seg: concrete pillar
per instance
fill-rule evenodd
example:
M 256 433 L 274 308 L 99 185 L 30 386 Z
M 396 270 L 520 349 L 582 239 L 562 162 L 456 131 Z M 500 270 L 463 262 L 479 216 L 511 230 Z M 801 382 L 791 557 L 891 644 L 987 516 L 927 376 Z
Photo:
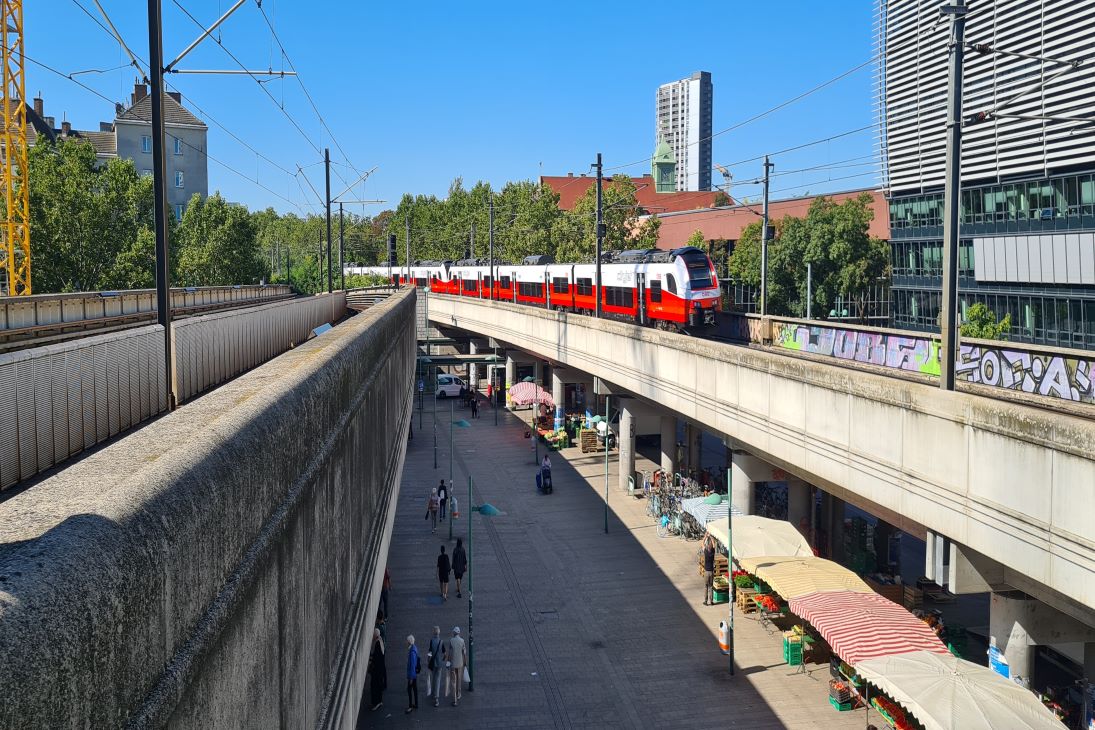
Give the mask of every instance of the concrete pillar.
M 806 537 L 810 538 L 810 532 L 812 500 L 811 501 L 812 491 L 811 486 L 802 480 L 790 477 L 787 481 L 788 489 L 788 521 Z
M 845 501 L 827 494 L 830 503 L 827 526 L 830 559 L 836 562 L 842 561 L 844 557 L 844 531 Z
M 533 362 L 533 377 L 536 385 L 543 387 L 544 383 L 543 376 L 543 363 L 537 356 Z
M 677 451 L 676 447 L 677 419 L 673 416 L 662 415 L 660 421 L 661 443 L 660 447 L 661 453 L 661 470 L 670 476 L 677 471 Z
M 755 505 L 755 483 L 750 476 L 752 456 L 740 451 L 733 454 L 731 484 L 731 505 L 747 515 L 754 515 Z
M 626 491 L 628 487 L 628 477 L 634 476 L 635 468 L 635 422 L 632 408 L 634 401 L 630 399 L 621 399 L 621 406 L 619 428 L 619 485 L 621 490 Z
M 701 467 L 700 460 L 700 450 L 699 446 L 702 439 L 703 433 L 701 429 L 690 424 L 685 424 L 685 463 L 682 472 L 694 470 L 699 471 Z
M 1011 678 L 1028 687 L 1033 670 L 1036 644 L 1032 640 L 1028 631 L 1037 607 L 1037 600 L 1020 593 L 1008 594 L 994 592 L 991 597 L 989 622 L 990 644 L 994 642 L 996 647 L 1002 652 L 1008 663 Z
M 479 365 L 476 363 L 469 363 L 469 387 L 477 391 L 480 382 L 479 369 Z M 477 344 L 473 339 L 469 344 L 469 354 L 476 355 L 480 352 Z
M 513 352 L 506 352 L 505 377 L 505 390 L 506 394 L 505 401 L 506 407 L 511 410 L 514 408 L 509 394 L 509 389 L 515 384 L 516 370 L 516 363 Z
M 554 427 L 557 432 L 563 428 L 564 416 L 564 406 L 565 390 L 563 380 L 557 368 L 552 367 L 552 396 L 555 403 L 555 409 Z

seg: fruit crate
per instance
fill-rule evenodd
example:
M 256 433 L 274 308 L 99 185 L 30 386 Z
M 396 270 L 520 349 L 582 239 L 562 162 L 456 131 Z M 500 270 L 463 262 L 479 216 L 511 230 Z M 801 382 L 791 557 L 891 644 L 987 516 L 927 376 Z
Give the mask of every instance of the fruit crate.
M 785 637 L 783 641 L 783 657 L 785 662 L 792 666 L 797 666 L 803 664 L 803 650 L 804 646 L 801 641 L 794 641 Z
M 842 703 L 837 701 L 831 696 L 828 698 L 831 706 L 839 712 L 844 712 L 852 710 L 854 705 L 854 701 L 850 701 Z

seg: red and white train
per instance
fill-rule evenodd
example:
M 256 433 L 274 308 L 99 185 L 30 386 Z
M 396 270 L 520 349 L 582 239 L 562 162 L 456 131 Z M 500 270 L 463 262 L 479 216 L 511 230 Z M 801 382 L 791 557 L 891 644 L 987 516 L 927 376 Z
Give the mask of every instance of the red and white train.
M 684 247 L 670 251 L 652 249 L 620 252 L 601 264 L 603 282 L 602 311 L 605 315 L 667 329 L 692 329 L 714 325 L 720 299 L 719 285 L 711 259 L 700 248 Z M 592 313 L 596 307 L 596 264 L 557 264 L 544 256 L 532 256 L 519 265 L 495 263 L 496 281 L 492 281 L 489 263 L 482 260 L 466 260 L 454 262 L 416 262 L 409 268 L 380 266 L 346 268 L 346 274 L 371 274 L 389 277 L 396 284 L 429 285 L 432 292 L 487 299 L 492 298 L 515 303 L 580 313 Z

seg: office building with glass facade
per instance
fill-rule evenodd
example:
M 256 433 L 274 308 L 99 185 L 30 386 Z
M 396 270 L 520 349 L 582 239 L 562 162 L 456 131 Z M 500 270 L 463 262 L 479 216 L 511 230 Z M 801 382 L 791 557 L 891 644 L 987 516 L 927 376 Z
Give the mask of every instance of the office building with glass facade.
M 964 78 L 964 117 L 987 111 L 987 120 L 964 126 L 961 174 L 959 273 L 959 305 L 962 316 L 974 302 L 983 302 L 999 317 L 1010 315 L 1010 340 L 1065 347 L 1095 349 L 1095 125 L 1067 121 L 1095 113 L 1095 63 L 1075 66 L 1035 59 L 1031 56 L 1068 61 L 1082 58 L 1095 31 L 1095 0 L 1060 3 L 1000 0 L 974 6 L 967 17 L 966 40 L 1021 54 L 1025 57 L 967 51 Z M 938 331 L 943 263 L 942 240 L 945 110 L 949 21 L 940 21 L 938 0 L 880 0 L 878 24 L 881 59 L 879 70 L 880 127 L 890 219 L 893 273 L 893 327 Z

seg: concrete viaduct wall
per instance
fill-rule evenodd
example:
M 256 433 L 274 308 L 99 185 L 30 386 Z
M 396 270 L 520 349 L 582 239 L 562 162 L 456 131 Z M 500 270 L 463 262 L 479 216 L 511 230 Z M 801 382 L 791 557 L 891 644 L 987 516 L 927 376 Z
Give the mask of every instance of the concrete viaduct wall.
M 0 504 L 0 727 L 206 727 L 257 728 L 354 727 L 410 421 L 415 356 L 413 291 L 404 291 L 294 350 L 275 359 Z
M 886 519 L 914 533 L 930 529 L 999 562 L 1009 572 L 1011 584 L 1024 590 L 1045 585 L 1091 623 L 1095 623 L 1095 479 L 1095 421 L 967 393 L 946 393 L 932 386 L 750 348 L 695 339 L 611 321 L 508 304 L 431 295 L 429 317 L 434 322 L 501 340 L 556 362 L 595 375 L 739 442 L 749 451 L 849 501 L 882 506 Z

